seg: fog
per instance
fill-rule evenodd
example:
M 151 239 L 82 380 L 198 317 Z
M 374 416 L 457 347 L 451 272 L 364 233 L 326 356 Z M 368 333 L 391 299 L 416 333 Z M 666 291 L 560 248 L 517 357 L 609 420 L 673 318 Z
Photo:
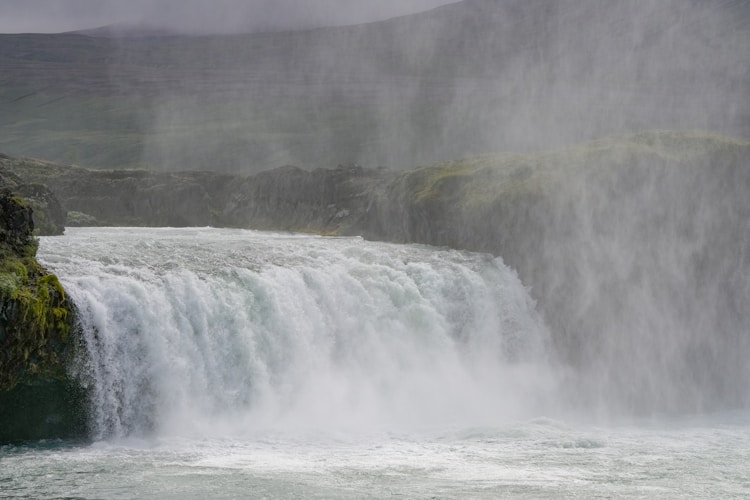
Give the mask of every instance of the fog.
M 276 38 L 229 39 L 163 44 L 144 56 L 126 39 L 119 48 L 124 56 L 111 68 L 113 81 L 140 96 L 158 96 L 139 120 L 150 132 L 144 140 L 142 163 L 158 169 L 202 168 L 251 172 L 288 164 L 317 167 L 346 163 L 403 168 L 498 151 L 547 150 L 567 144 L 646 129 L 699 129 L 750 137 L 749 78 L 745 58 L 750 48 L 747 19 L 750 15 L 747 1 L 710 4 L 675 1 L 600 2 L 584 1 L 493 2 L 469 0 L 424 13 L 363 26 L 298 33 Z M 146 67 L 152 84 L 146 87 L 138 73 Z
M 750 46 L 750 1 L 700 2 L 673 0 L 600 1 L 588 0 L 354 2 L 330 0 L 312 2 L 286 1 L 157 2 L 13 1 L 0 4 L 0 31 L 50 30 L 60 31 L 119 23 L 116 28 L 90 31 L 87 38 L 40 38 L 19 53 L 7 44 L 5 119 L 10 129 L 0 142 L 4 152 L 76 163 L 96 168 L 145 167 L 154 170 L 215 170 L 251 173 L 289 164 L 310 168 L 352 163 L 401 169 L 492 152 L 546 150 L 582 141 L 648 129 L 701 129 L 743 137 L 750 137 L 750 76 L 746 61 Z M 223 35 L 215 34 L 339 25 L 384 19 L 364 24 L 288 32 Z M 153 36 L 186 32 L 194 36 Z
M 132 0 L 125 1 L 111 0 L 4 0 L 0 4 L 0 33 L 53 33 L 89 29 L 112 24 L 141 25 L 184 33 L 222 33 L 283 30 L 362 23 L 415 12 L 456 0 L 381 0 L 374 2 L 366 0 Z

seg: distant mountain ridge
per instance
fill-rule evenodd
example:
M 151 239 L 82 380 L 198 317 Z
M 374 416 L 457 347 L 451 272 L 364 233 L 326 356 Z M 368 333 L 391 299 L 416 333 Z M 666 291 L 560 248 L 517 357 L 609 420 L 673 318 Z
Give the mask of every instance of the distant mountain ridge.
M 652 128 L 705 129 L 750 138 L 750 80 L 745 57 L 750 51 L 750 1 L 738 0 L 708 3 L 682 0 L 601 2 L 594 0 L 467 0 L 420 13 L 368 24 L 292 32 L 212 36 L 153 36 L 107 37 L 76 34 L 0 36 L 0 65 L 4 69 L 0 91 L 0 151 L 96 167 L 144 167 L 160 170 L 202 169 L 251 172 L 285 164 L 327 166 L 343 163 L 405 167 L 492 151 L 540 149 L 611 134 Z

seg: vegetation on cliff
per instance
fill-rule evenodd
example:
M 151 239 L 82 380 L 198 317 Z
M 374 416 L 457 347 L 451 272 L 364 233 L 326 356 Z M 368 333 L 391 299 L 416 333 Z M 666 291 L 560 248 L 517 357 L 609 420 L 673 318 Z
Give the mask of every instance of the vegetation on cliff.
M 75 341 L 71 331 L 74 323 L 73 307 L 56 276 L 46 272 L 35 259 L 37 242 L 33 235 L 32 211 L 26 202 L 6 189 L 0 192 L 0 442 L 63 436 L 84 426 L 81 407 L 83 395 L 68 379 L 67 368 L 73 354 Z
M 374 236 L 393 238 L 405 241 L 420 241 L 505 255 L 504 233 L 513 228 L 526 227 L 525 239 L 530 236 L 528 222 L 533 210 L 539 217 L 558 217 L 584 194 L 598 191 L 612 195 L 611 202 L 632 193 L 629 189 L 636 185 L 644 187 L 648 180 L 660 181 L 659 172 L 686 177 L 701 175 L 710 180 L 712 170 L 721 167 L 739 175 L 746 171 L 749 142 L 701 131 L 651 131 L 574 145 L 554 151 L 531 153 L 505 153 L 468 158 L 415 169 L 398 174 L 374 200 L 378 209 L 367 222 Z M 558 203 L 555 213 L 549 212 Z

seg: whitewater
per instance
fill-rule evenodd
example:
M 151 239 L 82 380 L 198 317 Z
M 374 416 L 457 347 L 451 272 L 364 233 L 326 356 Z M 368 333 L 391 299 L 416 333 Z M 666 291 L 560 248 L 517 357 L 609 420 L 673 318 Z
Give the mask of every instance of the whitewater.
M 369 242 L 356 238 L 336 238 L 215 228 L 68 228 L 65 236 L 41 238 L 39 260 L 59 277 L 80 312 L 82 340 L 74 374 L 90 392 L 90 439 L 84 442 L 49 441 L 0 448 L 0 498 L 501 498 L 659 497 L 738 498 L 750 495 L 750 412 L 723 410 L 701 415 L 597 415 L 569 405 L 571 370 L 555 359 L 552 336 L 520 278 L 497 257 L 442 248 Z

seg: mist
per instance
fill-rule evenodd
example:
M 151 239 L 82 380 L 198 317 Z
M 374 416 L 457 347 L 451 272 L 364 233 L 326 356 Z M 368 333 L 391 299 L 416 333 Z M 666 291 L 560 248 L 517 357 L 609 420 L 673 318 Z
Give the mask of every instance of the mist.
M 644 130 L 706 130 L 739 137 L 750 137 L 750 77 L 745 59 L 750 47 L 750 3 L 742 0 L 715 3 L 669 0 L 596 2 L 592 0 L 365 2 L 266 2 L 179 2 L 88 2 L 83 1 L 2 3 L 1 22 L 19 28 L 26 22 L 50 23 L 39 27 L 57 31 L 119 23 L 113 27 L 35 40 L 28 50 L 14 51 L 16 37 L 1 49 L 7 52 L 5 134 L 0 146 L 8 154 L 37 156 L 97 168 L 147 168 L 153 171 L 188 170 L 226 171 L 247 174 L 288 164 L 309 168 L 354 164 L 404 169 L 451 159 L 503 151 L 539 151 L 583 141 Z M 348 26 L 322 27 L 387 19 Z M 37 14 L 43 5 L 48 15 Z
M 155 97 L 140 120 L 147 133 L 141 163 L 162 170 L 189 168 L 251 172 L 287 164 L 316 167 L 350 164 L 403 168 L 498 151 L 536 151 L 617 134 L 653 129 L 707 130 L 743 137 L 750 136 L 748 101 L 750 79 L 744 59 L 749 47 L 747 1 L 718 4 L 652 1 L 598 3 L 582 1 L 496 2 L 469 0 L 424 13 L 367 25 L 297 33 L 274 38 L 233 38 L 163 44 L 137 64 L 148 66 L 152 85 L 126 84 L 138 71 L 129 62 L 141 58 L 128 40 L 120 42 L 124 61 L 111 66 L 112 77 L 128 92 Z M 189 76 L 173 86 L 168 76 L 176 71 Z M 211 82 L 199 77 L 199 73 L 212 74 Z
M 375 2 L 363 0 L 317 0 L 313 2 L 301 0 L 132 0 L 125 2 L 113 0 L 5 0 L 0 6 L 0 33 L 55 33 L 96 28 L 108 25 L 143 26 L 175 33 L 192 34 L 242 33 L 262 31 L 278 31 L 369 22 L 420 11 L 456 0 L 386 0 Z
M 46 121 L 30 122 L 38 130 L 59 117 L 49 148 L 64 132 L 74 133 L 75 163 L 106 168 L 142 168 L 155 172 L 203 170 L 248 176 L 287 164 L 309 169 L 342 165 L 384 166 L 404 173 L 387 186 L 355 194 L 365 202 L 369 236 L 395 241 L 428 243 L 489 252 L 502 257 L 528 286 L 551 333 L 558 363 L 571 368 L 569 398 L 606 412 L 697 412 L 748 405 L 749 299 L 748 185 L 746 142 L 750 135 L 750 1 L 465 0 L 406 16 L 360 25 L 270 33 L 178 36 L 106 31 L 54 39 L 28 58 L 55 62 L 51 72 L 64 95 L 18 93 L 17 106 L 43 107 Z M 309 180 L 293 168 L 268 174 L 268 185 L 247 176 L 227 198 L 233 200 L 227 211 L 260 205 L 283 218 L 286 209 L 310 217 L 304 205 L 312 198 L 334 214 L 343 209 L 312 189 L 291 201 L 282 198 Z M 423 181 L 415 167 L 481 155 L 490 159 L 469 160 Z M 59 41 L 83 46 L 75 75 L 60 69 L 68 55 Z M 473 161 L 486 163 L 481 181 L 464 178 Z M 524 153 L 517 162 L 491 159 L 497 152 Z M 329 10 L 316 8 L 310 20 L 328 16 Z M 268 187 L 269 200 L 248 199 Z M 437 201 L 423 194 L 444 189 Z M 481 192 L 461 191 L 466 182 Z M 252 224 L 252 213 L 238 220 Z
M 405 498 L 591 497 L 730 498 L 748 496 L 747 461 L 750 443 L 750 0 L 503 0 L 423 1 L 270 0 L 7 1 L 1 7 L 0 42 L 0 175 L 5 213 L 1 281 L 0 368 L 14 386 L 0 392 L 0 485 L 20 496 L 43 497 L 238 497 Z M 31 229 L 47 231 L 34 244 Z

